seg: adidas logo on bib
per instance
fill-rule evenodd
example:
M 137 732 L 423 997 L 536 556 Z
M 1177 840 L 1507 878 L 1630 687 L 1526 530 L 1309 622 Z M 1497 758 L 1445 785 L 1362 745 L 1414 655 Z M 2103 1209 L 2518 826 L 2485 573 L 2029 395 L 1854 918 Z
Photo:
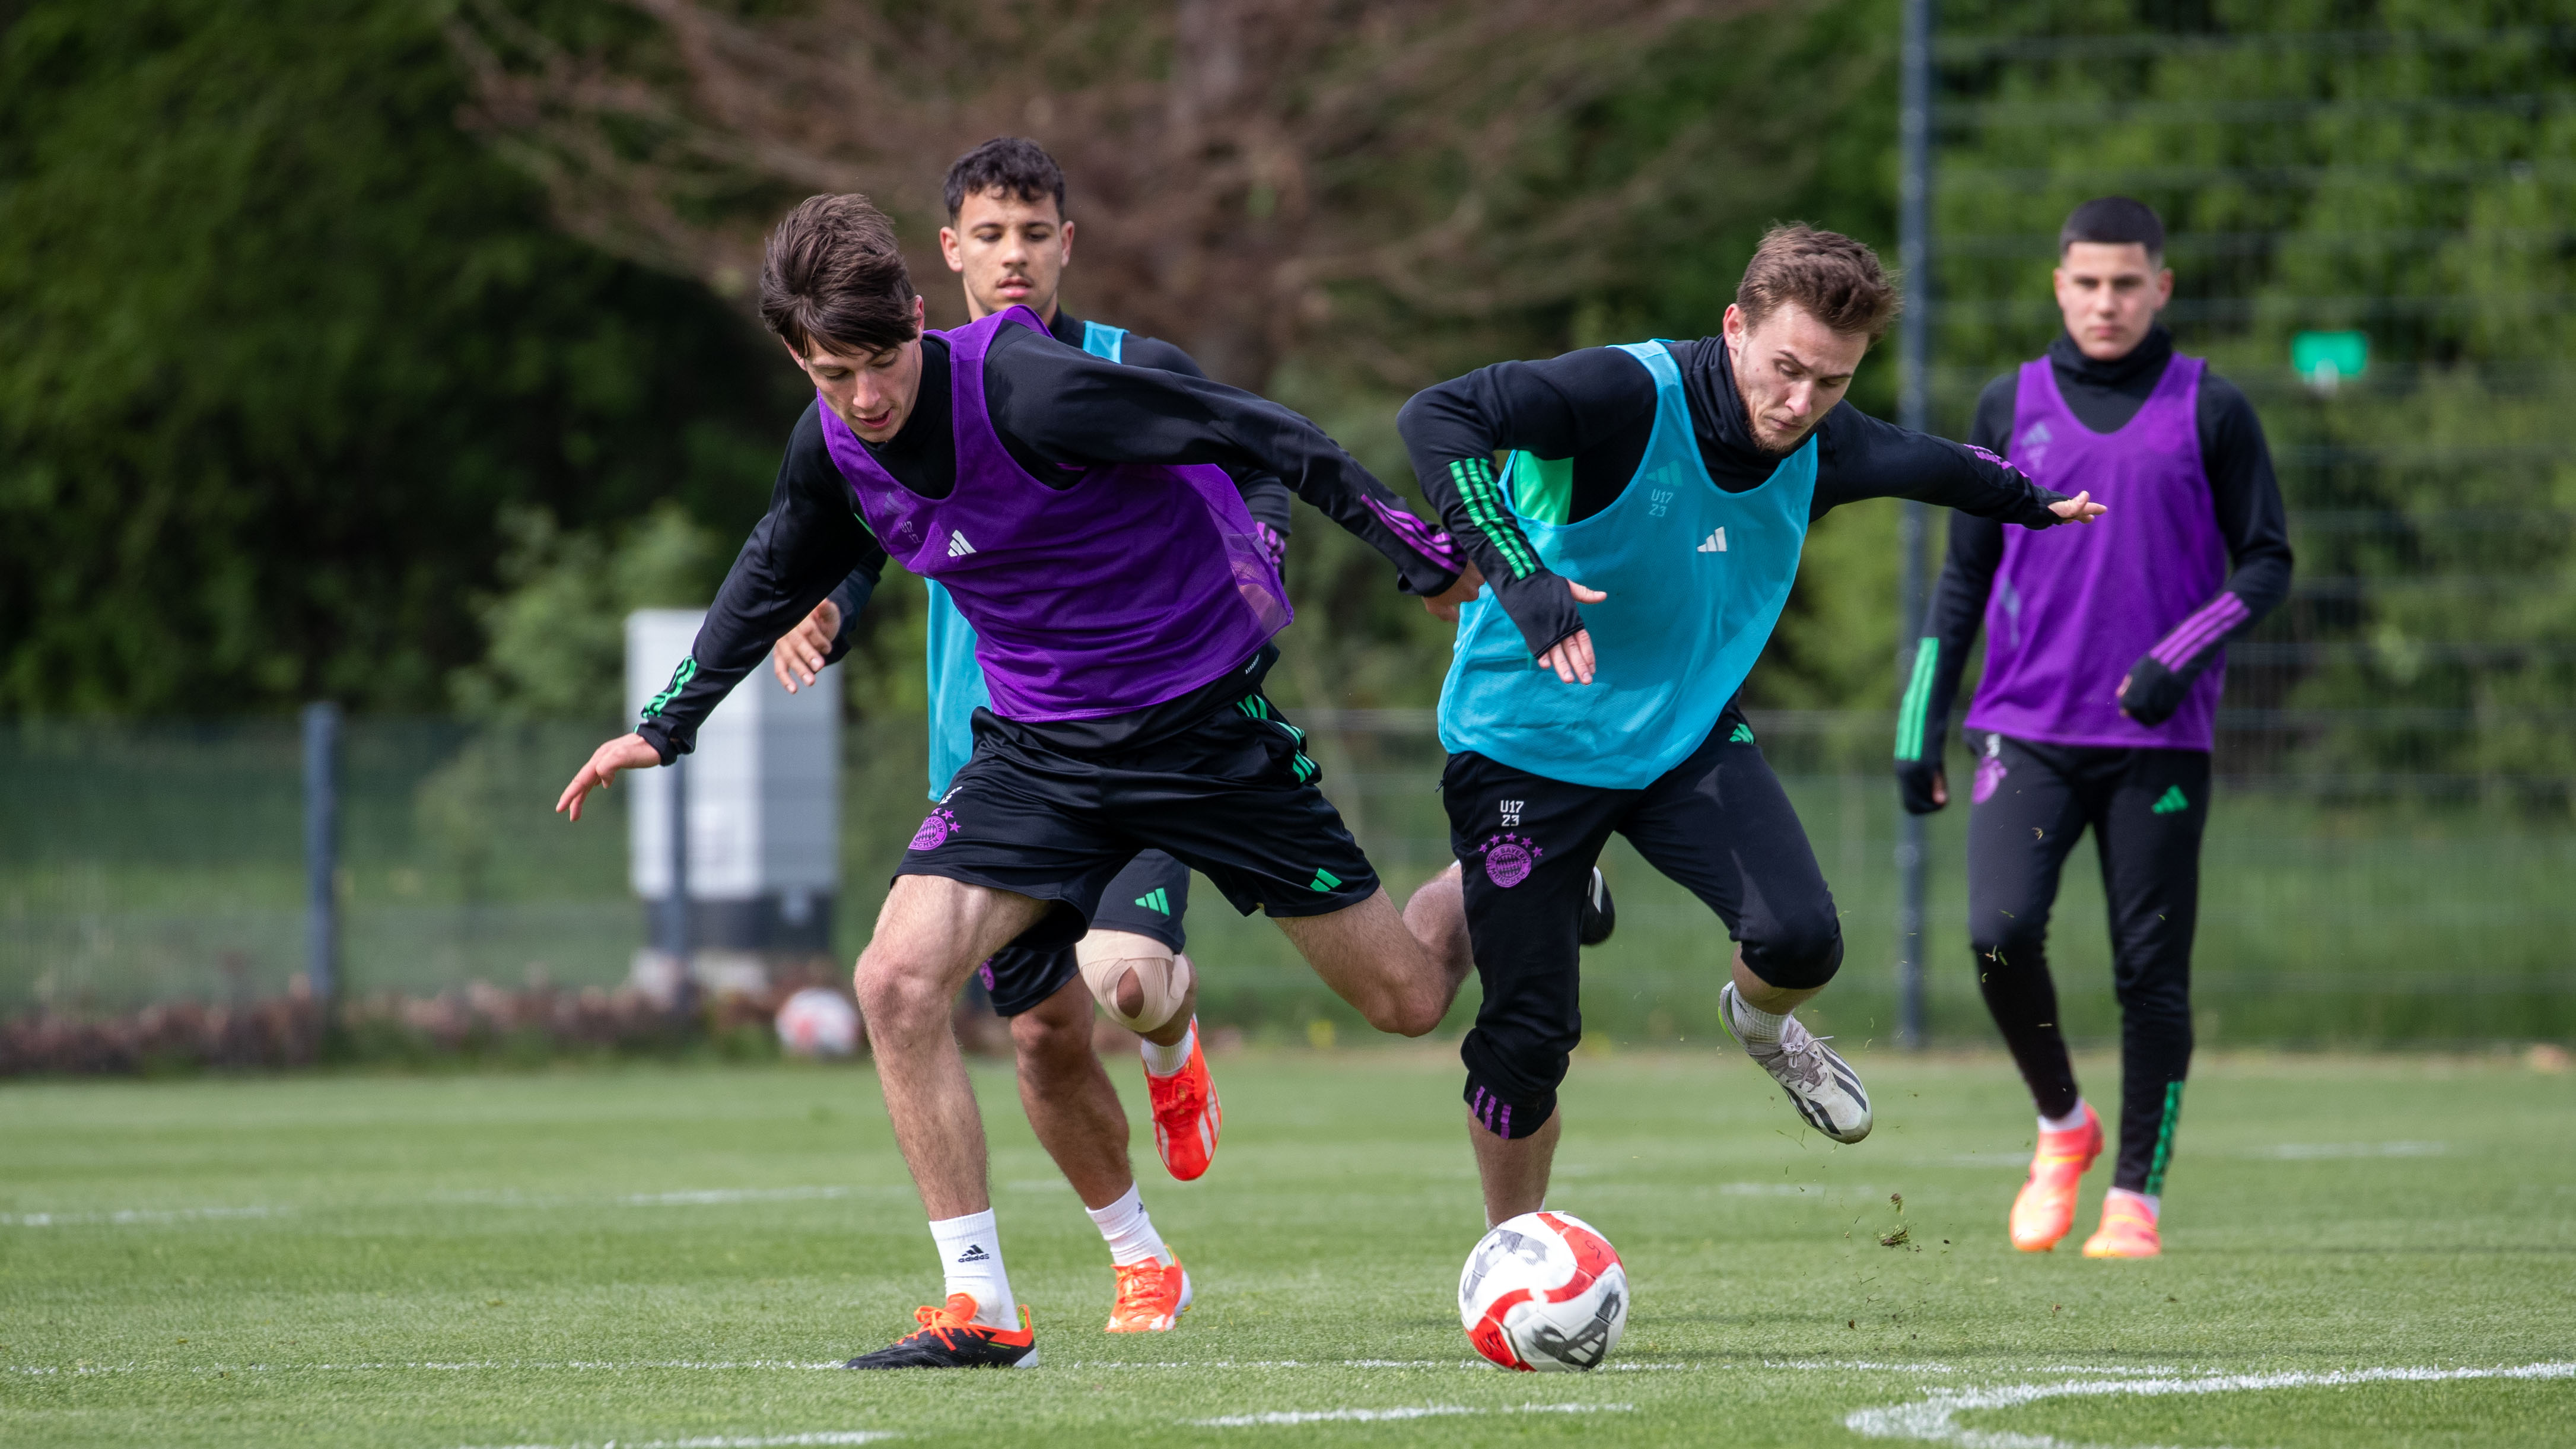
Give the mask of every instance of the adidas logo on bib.
M 1708 538 L 1698 545 L 1696 551 L 1703 553 L 1723 553 L 1728 551 L 1724 527 L 1719 527 Z
M 977 550 L 966 540 L 961 531 L 952 530 L 947 556 L 954 558 L 972 554 Z

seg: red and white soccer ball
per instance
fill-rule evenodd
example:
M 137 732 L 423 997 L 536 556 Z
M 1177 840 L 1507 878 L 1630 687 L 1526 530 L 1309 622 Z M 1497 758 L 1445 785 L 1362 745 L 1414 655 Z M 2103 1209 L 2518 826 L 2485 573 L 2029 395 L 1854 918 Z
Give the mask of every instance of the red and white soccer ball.
M 1499 1366 L 1520 1371 L 1588 1371 L 1602 1363 L 1617 1345 L 1627 1314 L 1630 1293 L 1624 1267 L 1607 1239 L 1583 1221 L 1563 1212 L 1544 1211 L 1516 1216 L 1490 1230 L 1471 1253 L 1460 1278 L 1459 1305 L 1463 1325 L 1478 1353 Z
M 810 1057 L 847 1057 L 856 1050 L 860 1025 L 857 1011 L 847 997 L 827 988 L 813 987 L 796 992 L 780 1007 L 774 1023 L 782 1047 L 791 1054 Z

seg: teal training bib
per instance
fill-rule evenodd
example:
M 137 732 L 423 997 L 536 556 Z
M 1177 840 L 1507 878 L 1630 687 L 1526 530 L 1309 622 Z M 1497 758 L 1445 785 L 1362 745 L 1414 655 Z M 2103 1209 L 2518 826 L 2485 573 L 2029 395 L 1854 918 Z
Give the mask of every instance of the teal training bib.
M 1567 685 L 1535 661 L 1488 587 L 1465 607 L 1439 709 L 1440 738 L 1447 751 L 1477 753 L 1533 775 L 1601 788 L 1641 789 L 1697 749 L 1744 681 L 1776 625 L 1794 582 L 1815 486 L 1818 450 L 1812 437 L 1755 489 L 1734 495 L 1716 488 L 1700 459 L 1678 368 L 1661 342 L 1623 346 L 1653 376 L 1658 398 L 1653 430 L 1637 473 L 1607 510 L 1579 522 L 1561 523 L 1568 469 L 1520 453 L 1508 461 L 1502 481 L 1505 500 L 1543 564 L 1559 576 L 1608 593 L 1605 602 L 1580 605 L 1597 657 L 1591 685 Z
M 929 712 L 928 753 L 930 796 L 935 801 L 947 791 L 951 779 L 970 757 L 973 745 L 971 720 L 974 710 L 991 705 L 989 689 L 975 657 L 976 634 L 939 583 L 927 580 L 927 688 Z M 1085 320 L 1082 350 L 1112 362 L 1122 362 L 1126 330 Z

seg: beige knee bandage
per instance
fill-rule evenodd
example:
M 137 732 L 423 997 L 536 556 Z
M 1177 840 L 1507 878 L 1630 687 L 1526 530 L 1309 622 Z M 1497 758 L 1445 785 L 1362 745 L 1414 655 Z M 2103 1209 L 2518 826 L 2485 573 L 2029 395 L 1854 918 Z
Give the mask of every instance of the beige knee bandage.
M 1189 960 L 1154 938 L 1137 933 L 1101 929 L 1091 931 L 1076 945 L 1077 960 L 1087 986 L 1106 1013 L 1124 1027 L 1142 1034 L 1168 1024 L 1183 1006 L 1195 974 Z M 1131 973 L 1142 993 L 1138 1010 L 1132 1014 L 1120 1010 L 1121 985 Z

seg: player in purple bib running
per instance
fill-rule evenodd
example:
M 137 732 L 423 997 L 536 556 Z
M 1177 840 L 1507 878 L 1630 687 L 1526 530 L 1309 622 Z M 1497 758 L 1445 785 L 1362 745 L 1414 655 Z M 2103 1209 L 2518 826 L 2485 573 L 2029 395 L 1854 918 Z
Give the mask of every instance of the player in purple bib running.
M 1170 371 L 1123 365 L 1062 344 L 1020 305 L 947 333 L 927 332 L 891 226 L 862 196 L 820 196 L 797 207 L 770 236 L 761 284 L 763 317 L 816 387 L 817 402 L 797 425 L 771 508 L 729 573 L 690 657 L 638 731 L 603 744 L 560 797 L 568 812 L 620 770 L 665 763 L 690 746 L 698 719 L 855 569 L 895 562 L 942 585 L 972 628 L 991 706 L 973 714 L 974 753 L 914 835 L 854 978 L 886 1102 L 944 1262 L 946 1303 L 917 1311 L 922 1330 L 852 1367 L 1022 1366 L 1036 1362 L 1033 1327 L 1011 1294 L 990 1204 L 982 1123 L 948 1017 L 968 973 L 1007 945 L 1049 950 L 1080 940 L 1106 886 L 1142 848 L 1161 849 L 1208 878 L 1240 911 L 1270 914 L 1327 984 L 1379 1029 L 1419 1036 L 1439 1024 L 1468 967 L 1440 910 L 1419 939 L 1315 783 L 1321 771 L 1261 687 L 1290 612 L 1278 574 L 1226 468 L 1270 474 L 1389 558 L 1403 587 L 1435 605 L 1464 600 L 1476 585 L 1448 542 L 1306 419 L 1248 393 Z
M 2175 349 L 2155 316 L 2172 296 L 2161 221 L 2147 205 L 2114 196 L 2079 205 L 2062 228 L 2055 290 L 2067 329 L 2045 355 L 1990 383 L 1979 400 L 1972 436 L 2051 488 L 2089 490 L 2112 510 L 2100 526 L 2039 548 L 1983 519 L 1954 514 L 1946 562 L 1900 715 L 1895 764 L 1906 809 L 1923 814 L 1948 803 L 1942 746 L 1963 663 L 1983 621 L 1986 665 L 1964 726 L 1981 740 L 1971 787 L 1969 866 L 1971 932 L 1981 991 L 2033 1094 L 2041 1120 L 2032 1169 L 2010 1213 L 2010 1237 L 2022 1251 L 2048 1251 L 2073 1227 L 2079 1179 L 2105 1146 L 2098 1116 L 2080 1094 L 2064 1042 L 2044 943 L 2064 860 L 2087 827 L 2095 832 L 2108 909 L 2124 1049 L 2119 1159 L 2088 1257 L 2148 1257 L 2160 1252 L 2158 1213 L 2194 1039 L 2188 989 L 2201 840 L 2209 806 L 2212 738 L 2228 639 L 2252 627 L 2288 594 L 2292 569 L 2283 505 L 2260 423 L 2242 393 Z
M 1139 1035 L 1157 1150 L 1175 1179 L 1194 1180 L 1211 1165 L 1222 1123 L 1218 1096 L 1195 1030 L 1196 972 L 1182 930 L 1192 873 L 1166 852 L 1142 849 L 1104 890 L 1089 932 L 1076 945 L 1046 950 L 1005 947 L 978 968 L 993 1010 L 1010 1023 L 1020 1096 L 1033 1130 L 1110 1244 L 1117 1285 L 1108 1332 L 1168 1331 L 1193 1300 L 1191 1275 L 1152 1224 L 1130 1163 L 1126 1113 L 1093 1045 L 1093 1003 Z M 944 188 L 950 224 L 941 233 L 944 258 L 959 275 L 970 318 L 979 319 L 1021 304 L 1040 315 L 1054 339 L 1096 356 L 1203 378 L 1193 358 L 1170 343 L 1077 318 L 1058 304 L 1059 284 L 1072 256 L 1075 223 L 1065 215 L 1063 172 L 1043 148 L 1024 138 L 1004 136 L 972 149 L 951 166 Z M 935 584 L 928 595 L 927 662 L 930 795 L 942 797 L 973 750 L 972 712 L 991 703 L 974 656 L 975 634 Z M 878 578 L 875 570 L 857 570 L 772 651 L 772 669 L 791 693 L 843 655 Z M 1258 534 L 1275 561 L 1285 552 L 1291 497 L 1277 478 L 1261 472 L 1234 478 Z

